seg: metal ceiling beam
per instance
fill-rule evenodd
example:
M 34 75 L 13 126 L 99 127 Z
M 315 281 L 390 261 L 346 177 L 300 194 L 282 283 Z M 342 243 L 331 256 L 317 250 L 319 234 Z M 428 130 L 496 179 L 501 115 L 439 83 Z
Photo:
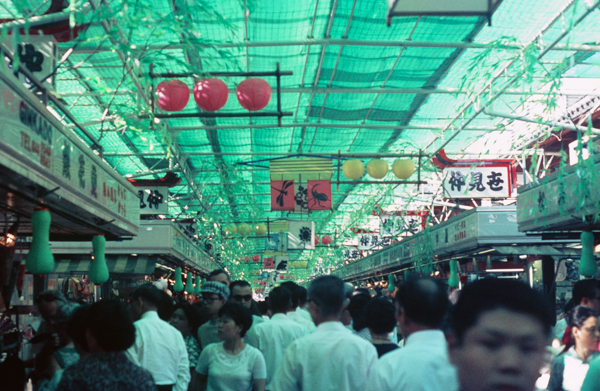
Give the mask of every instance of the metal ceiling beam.
M 510 87 L 520 80 L 526 69 L 522 69 L 518 74 L 514 76 L 501 88 L 495 91 L 491 95 L 487 92 L 492 87 L 494 82 L 499 79 L 516 63 L 517 59 L 514 59 L 504 66 L 502 70 L 489 80 L 478 93 L 474 96 L 468 104 L 464 106 L 450 122 L 442 132 L 445 141 L 433 151 L 432 156 L 448 145 L 461 131 L 466 126 L 470 123 Z M 560 41 L 564 38 L 583 20 L 600 6 L 600 1 L 596 1 L 596 3 L 592 5 L 578 18 L 570 24 L 570 29 L 563 30 L 560 35 L 556 38 L 538 54 L 537 60 L 541 60 L 548 53 L 558 46 Z M 556 21 L 562 18 L 567 11 L 574 3 L 579 4 L 577 1 L 572 0 L 559 11 L 546 26 L 542 28 L 538 34 L 532 39 L 531 43 L 541 40 L 546 31 L 550 29 Z M 449 137 L 444 134 L 446 130 L 450 129 L 457 120 L 464 116 L 467 111 L 472 109 L 475 110 L 473 114 L 457 128 L 453 132 Z M 484 100 L 486 103 L 474 108 L 475 102 L 479 102 L 484 94 L 490 97 Z M 439 135 L 425 147 L 426 151 L 439 139 Z
M 174 160 L 178 163 L 181 168 L 181 172 L 201 205 L 205 210 L 209 209 L 202 203 L 202 196 L 195 182 L 195 178 L 191 174 L 191 170 L 187 163 L 187 159 L 184 159 L 176 140 L 173 140 L 171 144 L 171 150 Z M 129 69 L 129 75 L 143 103 L 146 107 L 150 108 L 150 103 L 148 97 L 151 91 L 144 87 L 138 78 L 136 72 L 132 72 L 135 65 L 127 66 L 128 62 L 134 64 L 133 58 L 126 58 L 122 52 L 116 50 L 115 52 L 126 69 Z M 101 19 L 101 25 L 105 32 L 109 35 L 109 39 L 114 46 L 119 47 L 121 43 L 129 46 L 125 35 L 117 23 L 112 19 Z M 94 12 L 99 12 L 99 6 L 94 2 L 97 0 L 88 0 L 88 1 Z M 115 23 L 116 33 L 111 32 L 111 23 Z M 163 120 L 158 126 L 163 126 L 168 129 Z M 116 34 L 118 41 L 115 37 Z
M 79 7 L 74 8 L 76 9 L 50 14 L 23 18 L 8 22 L 0 23 L 0 30 L 10 31 L 12 29 L 27 26 L 30 28 L 34 28 L 41 25 L 59 22 L 67 20 L 71 17 L 72 13 L 85 14 L 92 8 L 90 4 L 86 3 Z
M 338 156 L 338 152 L 320 152 L 310 153 L 284 152 L 222 152 L 186 152 L 186 155 L 191 156 L 287 156 L 318 157 L 328 157 L 337 158 Z M 381 153 L 376 152 L 372 153 L 361 153 L 345 152 L 339 154 L 342 157 L 352 157 L 356 158 L 379 157 L 381 158 L 386 157 L 390 158 L 405 157 L 416 158 L 421 155 L 414 153 L 389 153 L 391 152 Z M 105 153 L 104 157 L 131 156 L 139 156 L 139 155 L 126 152 L 116 152 L 114 153 Z M 164 152 L 149 152 L 143 154 L 149 156 L 162 156 L 167 154 Z
M 434 48 L 475 49 L 486 49 L 492 47 L 492 44 L 468 42 L 438 41 L 413 41 L 405 40 L 401 41 L 391 40 L 371 40 L 349 39 L 322 38 L 324 39 L 312 39 L 288 41 L 279 40 L 277 41 L 254 41 L 229 43 L 215 42 L 206 43 L 200 42 L 194 43 L 190 43 L 200 48 L 229 48 L 252 47 L 274 47 L 297 46 L 320 46 L 324 45 L 333 46 L 337 45 L 354 46 L 368 46 Z M 550 50 L 557 51 L 572 51 L 595 52 L 600 51 L 600 45 L 570 44 L 557 44 Z M 173 44 L 148 45 L 144 50 L 154 50 L 158 51 L 173 50 L 181 50 L 185 46 L 180 43 L 171 43 Z M 108 51 L 112 51 L 111 47 L 85 46 L 80 45 L 75 48 L 75 53 L 86 53 Z M 525 46 L 517 44 L 511 44 L 495 45 L 494 43 L 493 47 L 499 50 L 522 50 Z M 60 51 L 65 51 L 72 47 L 67 46 L 63 46 Z
M 352 129 L 356 128 L 369 129 L 383 129 L 394 130 L 399 129 L 428 130 L 432 131 L 443 130 L 445 127 L 437 126 L 415 125 L 396 125 L 358 124 L 314 123 L 304 123 L 297 122 L 293 123 L 279 125 L 275 124 L 250 124 L 228 125 L 209 126 L 205 127 L 183 126 L 178 127 L 174 126 L 170 128 L 173 132 L 179 132 L 189 130 L 195 130 L 212 129 L 217 130 L 240 129 L 267 129 L 304 127 Z M 464 129 L 470 131 L 481 131 L 510 130 L 503 127 L 482 127 L 475 126 Z
M 354 88 L 332 87 L 297 87 L 281 88 L 281 93 L 286 94 L 303 94 L 307 93 L 316 94 L 414 94 L 423 94 L 427 95 L 438 94 L 472 94 L 474 91 L 456 89 L 454 88 L 382 88 Z M 125 92 L 99 93 L 98 92 L 88 93 L 59 93 L 60 97 L 65 98 L 85 96 L 114 96 L 131 95 L 135 92 Z M 552 91 L 549 90 L 540 90 L 532 93 L 518 89 L 507 89 L 504 95 L 527 96 L 543 95 L 545 96 Z M 593 91 L 564 94 L 566 96 L 599 96 L 600 92 L 595 89 Z M 229 88 L 229 94 L 236 94 L 236 88 L 233 86 Z

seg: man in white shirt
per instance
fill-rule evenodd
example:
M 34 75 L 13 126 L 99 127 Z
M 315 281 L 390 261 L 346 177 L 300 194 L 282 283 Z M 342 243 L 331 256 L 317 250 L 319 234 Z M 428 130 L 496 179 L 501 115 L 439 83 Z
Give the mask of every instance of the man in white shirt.
M 386 391 L 398 390 L 425 391 L 456 391 L 458 387 L 456 372 L 449 360 L 447 345 L 444 334 L 439 328 L 449 307 L 449 301 L 444 287 L 439 280 L 435 280 L 428 278 L 413 278 L 401 285 L 396 295 L 396 315 L 406 340 L 403 348 L 397 349 L 382 356 L 378 362 L 369 381 L 369 390 Z
M 269 293 L 268 300 L 270 310 L 273 314 L 270 321 L 253 326 L 249 331 L 247 335 L 247 343 L 257 348 L 262 352 L 266 362 L 267 370 L 267 384 L 266 389 L 270 390 L 270 384 L 274 374 L 283 356 L 285 350 L 292 342 L 309 333 L 306 328 L 288 318 L 286 313 L 291 305 L 291 293 L 285 287 L 276 287 Z
M 292 296 L 292 304 L 287 314 L 288 318 L 294 321 L 307 328 L 311 333 L 316 327 L 316 326 L 312 319 L 308 319 L 303 315 L 302 311 L 298 309 L 300 292 L 300 286 L 294 282 L 290 281 L 286 281 L 280 284 L 290 291 Z
M 230 301 L 239 303 L 251 311 L 252 311 L 252 289 L 251 285 L 247 281 L 241 280 L 232 281 L 229 287 L 231 293 L 230 297 Z M 252 314 L 252 328 L 256 325 L 265 321 L 265 319 L 258 315 Z
M 308 292 L 309 311 L 317 327 L 314 332 L 292 342 L 285 352 L 282 360 L 271 382 L 271 390 L 276 391 L 302 390 L 309 391 L 354 391 L 366 389 L 368 377 L 377 360 L 376 350 L 372 344 L 352 334 L 340 321 L 340 314 L 345 304 L 344 285 L 342 280 L 334 276 L 320 276 L 310 284 Z
M 134 363 L 149 371 L 152 375 L 159 391 L 186 391 L 191 377 L 187 351 L 182 334 L 172 326 L 158 317 L 157 309 L 161 301 L 161 292 L 155 287 L 150 284 L 146 284 L 139 287 L 133 292 L 130 304 L 130 310 L 135 320 L 134 325 L 136 329 L 136 341 L 126 352 L 127 357 Z

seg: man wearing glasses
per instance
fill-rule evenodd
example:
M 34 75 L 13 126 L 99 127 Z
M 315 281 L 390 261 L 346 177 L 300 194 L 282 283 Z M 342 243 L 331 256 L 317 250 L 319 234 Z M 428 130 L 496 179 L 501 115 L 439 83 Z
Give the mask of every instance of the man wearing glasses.
M 230 287 L 231 294 L 230 301 L 239 303 L 244 306 L 250 310 L 252 314 L 253 320 L 252 326 L 265 321 L 262 316 L 258 316 L 253 308 L 252 292 L 252 288 L 250 284 L 246 281 L 242 280 L 239 280 L 231 282 Z
M 211 320 L 198 328 L 198 337 L 202 350 L 209 344 L 221 342 L 221 340 L 218 336 L 218 323 L 219 311 L 227 301 L 230 295 L 230 290 L 226 285 L 220 282 L 208 281 L 202 285 L 201 293 L 202 295 L 202 306 Z

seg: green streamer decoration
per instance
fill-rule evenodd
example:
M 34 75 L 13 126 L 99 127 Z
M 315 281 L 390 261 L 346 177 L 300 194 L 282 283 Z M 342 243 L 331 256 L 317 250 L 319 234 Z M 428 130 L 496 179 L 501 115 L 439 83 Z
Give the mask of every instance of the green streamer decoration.
M 388 275 L 388 282 L 387 291 L 391 293 L 395 291 L 395 279 L 393 274 L 389 274 L 391 275 Z
M 51 221 L 51 214 L 47 208 L 37 208 L 33 213 L 31 218 L 32 232 L 32 243 L 27 257 L 26 264 L 27 271 L 33 274 L 46 274 L 51 273 L 54 269 L 54 258 L 50 249 L 49 236 Z
M 95 235 L 92 240 L 93 252 L 94 258 L 91 265 L 89 273 L 89 279 L 91 283 L 97 284 L 101 284 L 107 282 L 109 278 L 109 271 L 106 264 L 105 255 L 105 250 L 106 240 L 104 235 Z
M 185 290 L 188 294 L 190 294 L 194 293 L 193 280 L 192 272 L 188 272 L 187 275 Z
M 458 288 L 459 286 L 458 265 L 458 261 L 456 260 L 451 260 L 449 264 L 450 266 L 450 275 L 448 281 L 448 286 L 454 288 Z
M 182 280 L 182 270 L 179 266 L 178 268 L 175 268 L 175 281 L 176 281 L 173 288 L 175 292 L 180 292 L 184 290 L 184 288 Z
M 581 243 L 582 247 L 581 252 L 581 259 L 579 265 L 579 271 L 580 275 L 588 277 L 595 276 L 598 271 L 598 266 L 594 256 L 594 234 L 591 232 L 581 232 Z

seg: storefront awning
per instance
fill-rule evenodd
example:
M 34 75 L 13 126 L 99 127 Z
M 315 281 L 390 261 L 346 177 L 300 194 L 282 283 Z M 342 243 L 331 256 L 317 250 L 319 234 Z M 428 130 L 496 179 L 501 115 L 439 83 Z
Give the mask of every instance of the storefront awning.
M 144 275 L 153 273 L 155 269 L 155 265 L 160 258 L 153 256 L 132 256 L 120 255 L 118 256 L 106 256 L 106 261 L 108 269 L 111 274 L 137 274 Z M 87 274 L 91 264 L 91 260 L 86 260 L 69 259 L 65 260 L 58 260 L 55 264 L 55 268 L 53 273 L 60 274 Z
M 542 256 L 547 255 L 547 256 L 570 257 L 578 257 L 582 254 L 580 250 L 569 248 L 558 249 L 548 245 L 541 245 L 537 246 L 493 246 L 493 248 L 501 254 L 506 255 L 525 255 Z

